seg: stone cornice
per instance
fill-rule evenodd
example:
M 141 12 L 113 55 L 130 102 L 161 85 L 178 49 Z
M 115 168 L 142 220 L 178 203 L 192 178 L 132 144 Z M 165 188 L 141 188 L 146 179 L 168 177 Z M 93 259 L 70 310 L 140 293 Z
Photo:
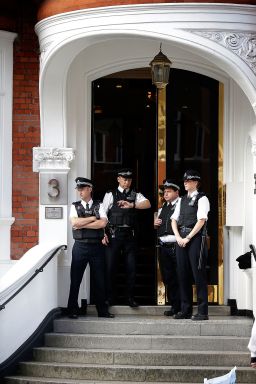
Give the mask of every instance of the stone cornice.
M 191 30 L 190 32 L 208 39 L 213 41 L 218 44 L 221 45 L 231 51 L 235 54 L 247 64 L 256 75 L 256 33 L 238 33 L 234 32 L 212 31 L 199 31 Z
M 42 171 L 46 172 L 55 171 L 69 171 L 70 167 L 69 165 L 73 160 L 75 156 L 75 151 L 71 148 L 55 148 L 37 147 L 33 147 L 33 171 L 36 172 Z

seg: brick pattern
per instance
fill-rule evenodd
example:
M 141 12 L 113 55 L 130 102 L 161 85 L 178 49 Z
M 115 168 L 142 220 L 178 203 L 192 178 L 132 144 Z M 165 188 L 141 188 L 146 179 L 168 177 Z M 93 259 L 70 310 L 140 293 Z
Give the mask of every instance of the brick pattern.
M 38 40 L 34 30 L 35 20 L 27 20 L 23 18 L 16 24 L 17 28 L 18 37 L 14 44 L 14 61 L 13 94 L 13 216 L 15 219 L 11 232 L 11 259 L 18 259 L 29 249 L 33 246 L 38 243 L 38 213 L 39 199 L 38 174 L 32 171 L 32 147 L 40 145 L 39 93 L 39 67 Z
M 60 0 L 43 0 L 39 7 L 38 19 L 41 20 L 47 17 L 62 13 L 68 12 L 81 9 L 102 7 L 109 6 L 125 5 L 140 4 L 147 4 L 151 3 L 155 4 L 160 3 L 222 3 L 245 4 L 256 4 L 256 0 L 217 0 L 213 1 L 207 0 Z

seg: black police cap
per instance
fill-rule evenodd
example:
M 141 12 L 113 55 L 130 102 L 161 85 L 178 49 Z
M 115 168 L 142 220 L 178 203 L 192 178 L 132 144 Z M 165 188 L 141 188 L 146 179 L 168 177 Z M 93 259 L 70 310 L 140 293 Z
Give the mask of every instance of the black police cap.
M 128 179 L 133 177 L 133 173 L 131 169 L 129 168 L 122 168 L 124 169 L 120 169 L 118 172 L 118 176 L 120 176 L 124 178 L 127 178 Z
M 82 188 L 87 186 L 92 187 L 93 187 L 92 181 L 90 179 L 82 177 L 77 177 L 75 180 L 76 184 L 76 188 Z
M 188 170 L 184 173 L 183 178 L 184 181 L 188 180 L 201 181 L 201 177 L 198 171 L 190 169 L 191 170 Z
M 178 190 L 179 192 L 180 188 L 179 185 L 174 181 L 170 179 L 167 179 L 163 180 L 163 189 L 170 188 L 171 188 L 175 191 Z

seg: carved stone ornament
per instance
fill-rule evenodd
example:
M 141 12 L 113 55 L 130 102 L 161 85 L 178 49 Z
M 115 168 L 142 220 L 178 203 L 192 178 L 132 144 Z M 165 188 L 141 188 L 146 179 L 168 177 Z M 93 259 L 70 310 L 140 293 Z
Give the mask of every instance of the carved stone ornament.
M 191 30 L 190 32 L 211 40 L 221 45 L 230 50 L 239 57 L 250 67 L 252 71 L 256 74 L 256 34 L 250 33 L 221 32 L 217 31 L 199 31 Z
M 33 172 L 37 172 L 41 170 L 69 170 L 70 168 L 69 164 L 74 160 L 75 154 L 74 150 L 71 148 L 53 148 L 33 147 Z

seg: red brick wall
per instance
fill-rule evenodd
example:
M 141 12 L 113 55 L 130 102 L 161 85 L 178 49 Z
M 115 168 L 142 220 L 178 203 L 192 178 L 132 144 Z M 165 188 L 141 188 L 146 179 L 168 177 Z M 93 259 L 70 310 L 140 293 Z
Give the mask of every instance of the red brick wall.
M 14 61 L 13 84 L 13 180 L 13 210 L 12 214 L 15 219 L 11 232 L 11 259 L 18 259 L 29 249 L 33 246 L 38 243 L 38 207 L 39 203 L 38 180 L 38 174 L 32 171 L 32 147 L 40 145 L 39 98 L 39 65 L 38 40 L 34 31 L 35 19 L 25 19 L 22 17 L 17 21 L 14 31 L 18 33 L 18 37 L 14 44 Z
M 208 0 L 60 0 L 43 0 L 39 7 L 38 18 L 40 20 L 50 16 L 58 14 L 72 11 L 81 9 L 101 7 L 107 6 L 122 5 L 138 4 L 157 3 L 214 3 L 223 3 L 246 4 L 256 4 L 256 0 L 216 0 L 212 1 Z

